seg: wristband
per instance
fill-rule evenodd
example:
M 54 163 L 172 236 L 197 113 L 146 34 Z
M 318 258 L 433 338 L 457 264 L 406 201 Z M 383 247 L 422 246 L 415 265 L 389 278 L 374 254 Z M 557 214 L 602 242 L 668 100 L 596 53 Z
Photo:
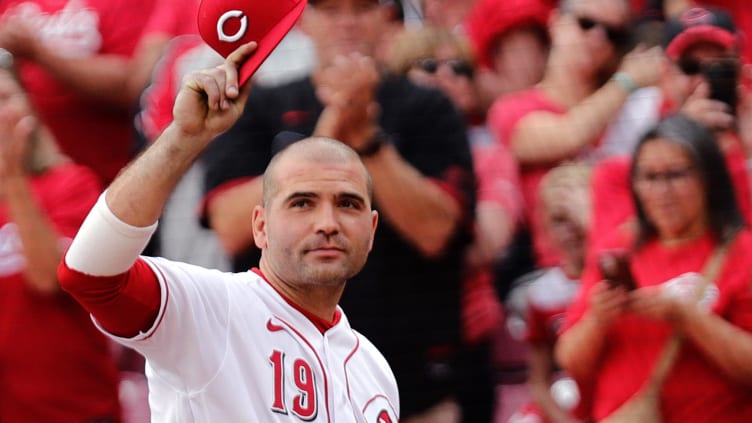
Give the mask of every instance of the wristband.
M 383 130 L 379 129 L 373 136 L 372 135 L 361 148 L 355 150 L 360 157 L 365 158 L 373 156 L 379 152 L 384 144 L 388 140 L 388 136 Z
M 624 72 L 617 72 L 612 75 L 611 79 L 615 82 L 624 90 L 629 94 L 630 94 L 637 90 L 639 87 L 632 77 L 628 74 Z
M 126 272 L 135 262 L 157 228 L 157 223 L 144 227 L 136 227 L 121 220 L 112 212 L 105 200 L 106 190 L 99 198 L 80 228 L 65 257 L 65 262 L 69 268 L 93 276 L 113 276 Z

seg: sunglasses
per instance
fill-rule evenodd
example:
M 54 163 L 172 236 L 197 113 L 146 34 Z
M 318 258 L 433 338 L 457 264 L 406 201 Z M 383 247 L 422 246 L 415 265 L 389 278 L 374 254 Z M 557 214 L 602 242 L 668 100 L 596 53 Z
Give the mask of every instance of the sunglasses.
M 583 16 L 577 16 L 576 19 L 579 26 L 583 31 L 589 31 L 597 27 L 599 27 L 603 29 L 609 42 L 613 45 L 618 47 L 622 47 L 628 44 L 630 37 L 629 31 L 623 27 L 612 26 L 589 17 Z
M 675 62 L 680 71 L 685 75 L 690 76 L 694 76 L 707 71 L 709 69 L 715 66 L 723 65 L 723 68 L 735 68 L 739 66 L 738 60 L 729 58 L 724 58 L 707 61 L 699 61 L 695 59 L 682 57 Z
M 430 74 L 435 74 L 441 66 L 448 65 L 454 75 L 459 76 L 463 76 L 469 78 L 473 77 L 474 72 L 472 64 L 464 60 L 456 59 L 439 60 L 434 58 L 423 58 L 425 59 L 420 59 L 415 62 L 414 66 Z
M 680 58 L 676 63 L 680 71 L 685 75 L 689 76 L 693 76 L 697 75 L 701 73 L 703 69 L 703 63 L 697 60 L 692 59 L 688 58 Z

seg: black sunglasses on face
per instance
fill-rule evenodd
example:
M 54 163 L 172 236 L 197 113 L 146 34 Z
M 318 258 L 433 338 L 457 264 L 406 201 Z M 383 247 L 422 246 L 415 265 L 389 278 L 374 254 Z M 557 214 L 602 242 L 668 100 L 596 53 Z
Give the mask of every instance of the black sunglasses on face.
M 471 64 L 466 61 L 458 59 L 439 60 L 434 58 L 423 58 L 425 59 L 420 59 L 415 62 L 416 67 L 430 74 L 435 74 L 438 70 L 440 66 L 448 65 L 455 76 L 464 76 L 470 78 L 472 78 L 474 72 Z
M 612 26 L 589 17 L 583 16 L 577 16 L 576 19 L 579 26 L 583 31 L 589 31 L 597 27 L 601 27 L 604 31 L 609 42 L 616 47 L 623 47 L 629 42 L 629 31 L 625 28 Z
M 688 76 L 692 76 L 700 74 L 702 70 L 703 66 L 701 62 L 693 59 L 685 58 L 680 58 L 676 63 L 680 71 L 684 74 Z

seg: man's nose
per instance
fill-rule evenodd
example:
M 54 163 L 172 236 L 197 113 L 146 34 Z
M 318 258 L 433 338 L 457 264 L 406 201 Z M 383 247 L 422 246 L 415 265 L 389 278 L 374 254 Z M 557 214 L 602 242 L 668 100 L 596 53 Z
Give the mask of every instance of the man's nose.
M 333 205 L 325 205 L 319 208 L 316 225 L 317 227 L 317 231 L 329 235 L 337 233 L 339 229 L 339 221 L 336 207 Z

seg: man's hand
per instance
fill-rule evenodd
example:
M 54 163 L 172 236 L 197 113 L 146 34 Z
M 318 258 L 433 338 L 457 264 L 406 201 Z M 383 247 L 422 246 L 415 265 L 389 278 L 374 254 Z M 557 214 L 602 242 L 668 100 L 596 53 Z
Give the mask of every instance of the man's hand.
M 174 119 L 173 125 L 190 137 L 198 136 L 208 141 L 231 127 L 242 114 L 250 91 L 251 83 L 247 82 L 241 91 L 238 85 L 238 69 L 255 50 L 257 46 L 257 42 L 250 42 L 240 47 L 228 56 L 223 64 L 211 69 L 196 71 L 186 76 L 183 81 L 183 85 L 177 97 L 173 111 Z
M 364 145 L 378 130 L 377 120 L 379 113 L 378 104 L 375 100 L 375 90 L 379 80 L 379 74 L 373 59 L 357 54 L 353 54 L 347 57 L 341 56 L 336 58 L 333 65 L 321 71 L 315 79 L 317 95 L 325 107 L 318 121 L 314 135 L 330 137 L 342 141 L 357 150 L 362 149 Z
M 684 103 L 681 108 L 681 112 L 700 123 L 711 130 L 724 130 L 732 128 L 735 119 L 730 108 L 726 103 L 708 98 L 710 90 L 709 85 L 705 82 L 701 82 Z

